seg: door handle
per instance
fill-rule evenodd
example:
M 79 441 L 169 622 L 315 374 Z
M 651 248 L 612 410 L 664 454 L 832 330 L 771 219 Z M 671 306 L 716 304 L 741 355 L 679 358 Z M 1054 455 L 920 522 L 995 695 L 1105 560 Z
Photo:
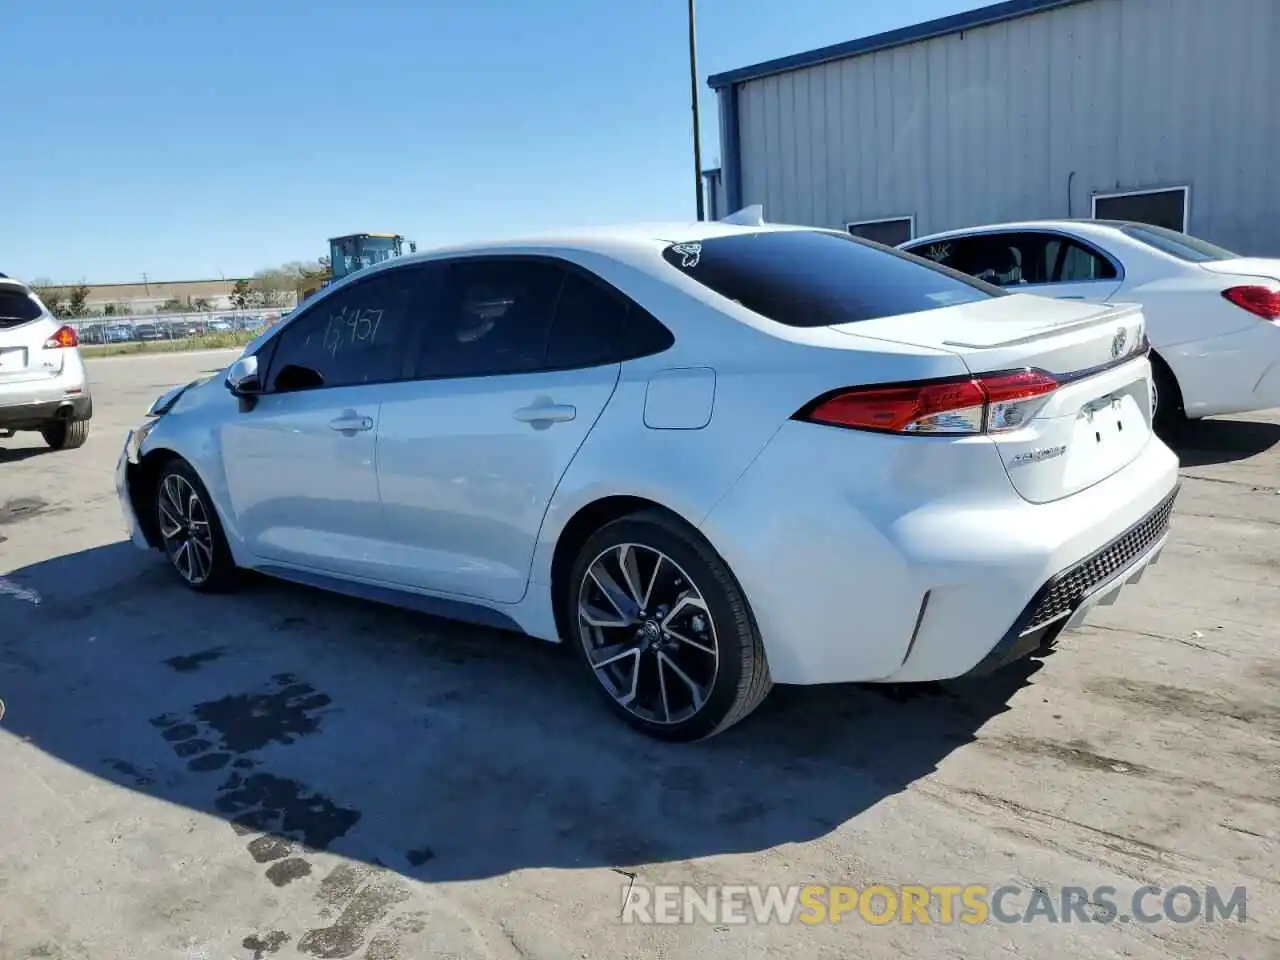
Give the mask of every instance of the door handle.
M 576 418 L 576 409 L 573 405 L 541 402 L 517 410 L 512 414 L 515 420 L 536 425 L 548 425 L 552 423 L 572 421 Z
M 330 428 L 336 431 L 347 433 L 366 431 L 373 429 L 373 419 L 369 417 L 350 415 L 344 415 L 329 421 Z

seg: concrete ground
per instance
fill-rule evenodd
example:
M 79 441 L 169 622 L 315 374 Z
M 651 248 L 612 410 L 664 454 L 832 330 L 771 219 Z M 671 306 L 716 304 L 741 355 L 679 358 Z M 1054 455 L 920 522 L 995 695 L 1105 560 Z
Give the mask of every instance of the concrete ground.
M 198 597 L 183 589 L 161 559 L 125 544 L 112 475 L 123 436 L 161 389 L 225 364 L 228 353 L 93 360 L 96 418 L 88 445 L 70 453 L 47 453 L 33 434 L 0 441 L 0 768 L 0 960 L 35 958 L 530 958 L 949 958 L 1010 956 L 1260 958 L 1280 957 L 1280 655 L 1280 414 L 1203 422 L 1179 441 L 1186 481 L 1163 562 L 1052 654 L 984 681 L 913 688 L 778 689 L 752 719 L 697 746 L 666 746 L 638 737 L 608 715 L 573 662 L 551 646 L 264 580 L 228 597 Z M 1247 888 L 1247 922 L 872 925 L 853 915 L 840 924 L 627 926 L 618 920 L 628 884 L 869 883 L 1116 887 L 1121 908 L 1140 885 Z

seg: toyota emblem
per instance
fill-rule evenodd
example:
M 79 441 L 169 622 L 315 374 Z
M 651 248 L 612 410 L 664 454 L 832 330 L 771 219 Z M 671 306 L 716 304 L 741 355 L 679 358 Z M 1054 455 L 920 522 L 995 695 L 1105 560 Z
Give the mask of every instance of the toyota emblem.
M 1111 346 L 1111 354 L 1113 359 L 1118 358 L 1124 353 L 1127 343 L 1127 332 L 1125 328 L 1121 327 L 1116 332 L 1113 338 Z

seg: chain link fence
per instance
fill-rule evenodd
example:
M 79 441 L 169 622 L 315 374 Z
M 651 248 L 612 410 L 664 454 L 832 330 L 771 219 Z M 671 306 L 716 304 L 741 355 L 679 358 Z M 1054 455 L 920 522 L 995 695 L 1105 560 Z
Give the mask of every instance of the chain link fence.
M 256 333 L 276 322 L 287 313 L 286 309 L 273 308 L 268 310 L 255 310 L 220 312 L 204 311 L 200 312 L 83 318 L 66 322 L 76 330 L 81 343 L 89 345 L 102 345 L 173 340 L 217 334 Z

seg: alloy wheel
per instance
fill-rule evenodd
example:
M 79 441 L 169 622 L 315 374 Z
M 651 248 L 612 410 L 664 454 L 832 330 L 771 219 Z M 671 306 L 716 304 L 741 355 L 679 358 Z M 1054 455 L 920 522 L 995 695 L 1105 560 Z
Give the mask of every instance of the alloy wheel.
M 604 549 L 588 566 L 578 592 L 578 631 L 587 659 L 600 683 L 621 707 L 646 722 L 667 725 L 687 721 L 703 708 L 715 683 L 719 666 L 719 647 L 713 620 L 702 592 L 679 565 L 663 552 L 633 542 Z
M 172 473 L 165 476 L 161 484 L 158 498 L 160 530 L 168 556 L 180 575 L 191 585 L 198 586 L 208 580 L 213 568 L 213 535 L 205 505 L 189 481 L 181 475 Z

